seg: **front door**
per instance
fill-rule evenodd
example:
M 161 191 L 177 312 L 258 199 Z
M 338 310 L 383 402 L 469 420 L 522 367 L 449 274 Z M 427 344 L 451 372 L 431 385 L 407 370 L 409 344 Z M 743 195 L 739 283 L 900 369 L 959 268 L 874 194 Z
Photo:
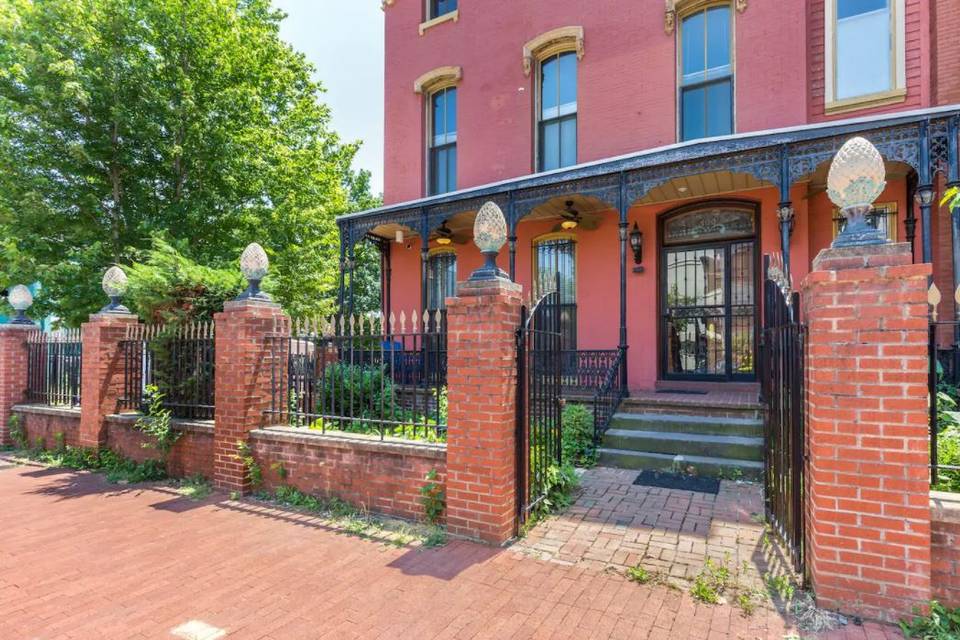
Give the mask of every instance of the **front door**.
M 752 205 L 741 203 L 718 203 L 683 209 L 665 217 L 661 225 L 660 274 L 661 289 L 660 364 L 661 378 L 668 380 L 755 381 L 757 306 L 756 301 L 757 281 L 756 208 Z

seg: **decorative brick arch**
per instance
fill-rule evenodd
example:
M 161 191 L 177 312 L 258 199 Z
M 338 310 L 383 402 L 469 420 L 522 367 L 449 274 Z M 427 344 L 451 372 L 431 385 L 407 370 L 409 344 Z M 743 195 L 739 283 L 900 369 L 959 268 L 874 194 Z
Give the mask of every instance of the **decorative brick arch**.
M 567 26 L 551 30 L 539 35 L 526 43 L 523 48 L 523 69 L 526 76 L 530 76 L 535 61 L 541 60 L 551 55 L 567 51 L 576 51 L 578 60 L 582 60 L 585 52 L 584 43 L 584 30 L 582 26 Z
M 414 82 L 414 92 L 418 94 L 430 93 L 443 88 L 457 84 L 462 78 L 462 67 L 459 66 L 447 65 L 430 70 L 418 77 Z

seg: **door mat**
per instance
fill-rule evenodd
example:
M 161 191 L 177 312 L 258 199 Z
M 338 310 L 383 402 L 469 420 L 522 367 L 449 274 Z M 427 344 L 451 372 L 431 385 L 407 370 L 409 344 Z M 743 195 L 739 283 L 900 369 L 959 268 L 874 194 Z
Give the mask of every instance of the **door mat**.
M 694 395 L 706 395 L 709 393 L 707 391 L 699 390 L 675 389 L 657 389 L 655 393 L 662 394 L 671 394 Z
M 660 488 L 683 490 L 717 495 L 721 483 L 718 479 L 687 475 L 661 471 L 644 470 L 637 477 L 633 483 L 635 485 L 648 486 Z

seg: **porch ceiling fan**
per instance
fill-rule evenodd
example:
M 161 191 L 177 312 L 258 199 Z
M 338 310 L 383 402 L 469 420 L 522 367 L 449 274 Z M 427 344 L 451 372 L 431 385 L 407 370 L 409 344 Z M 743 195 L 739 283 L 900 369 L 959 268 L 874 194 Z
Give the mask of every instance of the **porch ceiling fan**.
M 588 214 L 583 214 L 575 208 L 573 200 L 567 200 L 561 214 L 562 221 L 552 230 L 557 231 L 572 231 L 576 229 L 593 230 L 597 228 L 599 221 L 597 216 Z

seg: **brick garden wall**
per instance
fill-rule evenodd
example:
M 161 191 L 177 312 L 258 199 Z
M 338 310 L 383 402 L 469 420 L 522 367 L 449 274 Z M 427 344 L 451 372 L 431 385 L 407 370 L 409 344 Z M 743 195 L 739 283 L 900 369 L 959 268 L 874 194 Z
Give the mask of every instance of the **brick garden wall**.
M 418 491 L 425 483 L 424 477 L 430 470 L 437 469 L 440 484 L 446 481 L 446 447 L 441 444 L 404 442 L 395 440 L 382 441 L 353 434 L 349 437 L 317 433 L 285 427 L 273 427 L 250 432 L 251 448 L 263 471 L 265 488 L 270 489 L 285 484 L 311 494 L 328 497 L 337 497 L 370 510 L 409 519 L 422 519 L 423 514 Z M 287 477 L 281 479 L 279 470 L 271 467 L 281 462 Z
M 173 425 L 182 431 L 182 435 L 174 445 L 168 461 L 168 473 L 174 477 L 184 477 L 198 474 L 210 479 L 213 474 L 214 427 L 212 423 L 201 423 L 177 421 Z M 159 459 L 159 453 L 154 449 L 141 446 L 151 440 L 133 428 L 137 416 L 108 416 L 107 421 L 107 448 L 139 462 L 149 459 Z
M 933 598 L 949 606 L 960 607 L 960 494 L 933 492 L 931 498 L 931 575 Z
M 63 434 L 64 444 L 68 446 L 79 446 L 80 410 L 36 405 L 15 405 L 11 412 L 20 416 L 21 424 L 27 439 L 28 446 L 34 446 L 38 438 L 43 439 L 45 448 L 52 449 L 57 445 L 57 434 Z

